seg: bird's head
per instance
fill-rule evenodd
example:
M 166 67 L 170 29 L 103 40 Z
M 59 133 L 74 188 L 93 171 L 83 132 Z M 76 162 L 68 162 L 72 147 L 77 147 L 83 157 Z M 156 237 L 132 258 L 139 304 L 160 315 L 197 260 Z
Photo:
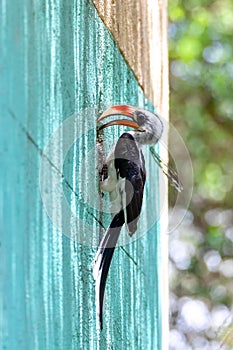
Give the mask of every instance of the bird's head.
M 128 105 L 120 105 L 116 106 L 112 106 L 106 111 L 98 118 L 97 122 L 99 122 L 106 118 L 110 116 L 124 115 L 130 117 L 132 120 L 126 119 L 117 119 L 109 122 L 99 127 L 99 131 L 109 126 L 116 125 L 122 125 L 134 128 L 135 129 L 134 134 L 135 137 L 139 143 L 144 144 L 152 145 L 158 142 L 162 134 L 163 130 L 163 125 L 161 120 L 158 115 L 147 110 L 140 108 L 133 107 Z

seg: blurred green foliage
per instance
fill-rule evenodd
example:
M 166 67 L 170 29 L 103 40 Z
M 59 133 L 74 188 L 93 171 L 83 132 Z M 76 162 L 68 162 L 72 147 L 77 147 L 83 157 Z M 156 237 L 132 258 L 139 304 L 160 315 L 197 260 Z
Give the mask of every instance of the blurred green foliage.
M 169 28 L 171 103 L 171 120 L 177 127 L 181 133 L 191 154 L 195 175 L 195 197 L 199 203 L 199 207 L 207 204 L 211 206 L 218 205 L 232 207 L 233 201 L 231 193 L 233 182 L 232 170 L 233 166 L 233 159 L 232 155 L 233 145 L 233 47 L 232 43 L 233 25 L 233 0 L 217 1 L 176 1 L 170 1 L 169 10 L 170 24 Z M 191 203 L 195 212 L 195 203 Z
M 196 251 L 190 255 L 190 262 L 187 267 L 183 268 L 178 257 L 171 253 L 172 274 L 171 287 L 176 298 L 194 297 L 205 301 L 209 311 L 216 306 L 227 307 L 229 311 L 233 305 L 232 279 L 233 273 L 229 272 L 229 267 L 233 257 L 233 160 L 233 0 L 218 1 L 202 0 L 169 0 L 169 45 L 170 67 L 170 110 L 171 122 L 178 130 L 182 136 L 191 156 L 194 173 L 194 186 L 190 209 L 194 219 L 183 225 L 171 238 L 171 242 L 178 241 L 187 243 L 192 241 L 192 246 Z M 175 309 L 172 323 L 178 327 L 179 310 Z M 186 349 L 190 345 L 195 349 L 194 340 L 186 335 Z M 175 191 L 170 192 L 170 201 L 171 207 L 175 202 Z M 209 334 L 204 337 L 209 341 L 214 339 Z M 190 239 L 191 235 L 198 237 L 195 242 Z

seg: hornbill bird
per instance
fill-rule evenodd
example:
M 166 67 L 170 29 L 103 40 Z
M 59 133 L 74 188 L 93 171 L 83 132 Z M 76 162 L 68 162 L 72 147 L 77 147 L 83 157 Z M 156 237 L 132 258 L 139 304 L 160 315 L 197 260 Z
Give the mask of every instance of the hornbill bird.
M 112 220 L 101 241 L 94 261 L 93 274 L 95 280 L 96 296 L 96 308 L 100 323 L 101 331 L 103 327 L 103 310 L 104 296 L 107 277 L 115 247 L 122 227 L 125 225 L 130 236 L 136 232 L 139 218 L 142 206 L 143 195 L 146 178 L 146 173 L 144 157 L 141 149 L 143 145 L 153 145 L 157 143 L 161 136 L 163 131 L 163 125 L 161 120 L 158 115 L 146 110 L 126 105 L 121 105 L 117 106 L 113 106 L 103 113 L 97 120 L 97 124 L 109 116 L 115 116 L 124 115 L 132 119 L 116 119 L 100 126 L 98 130 L 114 125 L 120 125 L 132 127 L 133 131 L 124 132 L 120 137 L 107 159 L 107 176 L 103 176 L 100 186 L 103 191 L 110 193 L 110 201 L 114 203 L 115 213 Z

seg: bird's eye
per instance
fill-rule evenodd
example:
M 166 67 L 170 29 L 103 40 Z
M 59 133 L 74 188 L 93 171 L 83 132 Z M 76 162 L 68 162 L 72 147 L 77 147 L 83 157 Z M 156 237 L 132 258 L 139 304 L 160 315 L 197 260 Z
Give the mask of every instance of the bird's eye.
M 141 119 L 145 119 L 145 115 L 144 114 L 139 112 L 137 115 L 137 117 L 139 117 Z
M 146 118 L 144 114 L 140 112 L 139 111 L 136 115 L 137 117 L 137 121 L 139 125 L 143 125 L 145 122 Z

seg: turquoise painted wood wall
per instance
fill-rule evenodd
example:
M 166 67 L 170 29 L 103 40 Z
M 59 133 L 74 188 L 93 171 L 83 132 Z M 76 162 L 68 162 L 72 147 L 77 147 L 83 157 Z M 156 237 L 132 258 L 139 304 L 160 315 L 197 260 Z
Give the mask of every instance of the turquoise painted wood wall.
M 0 28 L 1 54 L 0 69 L 1 73 L 0 100 L 1 119 L 0 132 L 0 182 L 1 262 L 0 266 L 1 278 L 0 291 L 1 295 L 0 348 L 5 350 L 78 349 L 160 349 L 161 339 L 160 290 L 159 225 L 157 219 L 159 212 L 158 170 L 146 150 L 148 177 L 140 227 L 145 231 L 142 236 L 121 248 L 116 249 L 107 285 L 104 321 L 104 330 L 100 333 L 95 311 L 94 281 L 92 275 L 92 264 L 97 248 L 92 245 L 104 231 L 98 220 L 106 227 L 110 221 L 110 216 L 91 207 L 90 198 L 96 198 L 96 202 L 101 203 L 98 191 L 97 161 L 95 151 L 89 165 L 83 167 L 84 160 L 88 152 L 95 147 L 95 124 L 97 116 L 94 111 L 99 109 L 101 105 L 124 103 L 151 107 L 144 97 L 132 72 L 127 66 L 109 34 L 97 14 L 91 1 L 79 0 L 2 1 L 0 6 L 1 16 Z M 93 229 L 85 233 L 87 239 L 86 243 L 77 238 L 83 229 L 82 225 L 76 227 L 77 237 L 69 237 L 69 227 L 62 233 L 47 214 L 41 198 L 39 177 L 43 160 L 53 162 L 57 155 L 62 155 L 65 136 L 61 133 L 57 143 L 58 149 L 45 156 L 44 149 L 58 126 L 75 113 L 77 117 L 73 132 L 78 129 L 85 133 L 70 149 L 65 159 L 62 174 L 50 164 L 55 175 L 59 178 L 68 202 L 81 223 L 87 221 Z M 53 208 L 54 221 L 63 223 L 63 215 L 51 174 L 45 181 Z M 119 136 L 123 129 L 109 128 L 106 136 L 110 142 Z M 103 205 L 108 206 L 108 200 L 105 195 Z M 87 126 L 92 130 L 85 134 Z

